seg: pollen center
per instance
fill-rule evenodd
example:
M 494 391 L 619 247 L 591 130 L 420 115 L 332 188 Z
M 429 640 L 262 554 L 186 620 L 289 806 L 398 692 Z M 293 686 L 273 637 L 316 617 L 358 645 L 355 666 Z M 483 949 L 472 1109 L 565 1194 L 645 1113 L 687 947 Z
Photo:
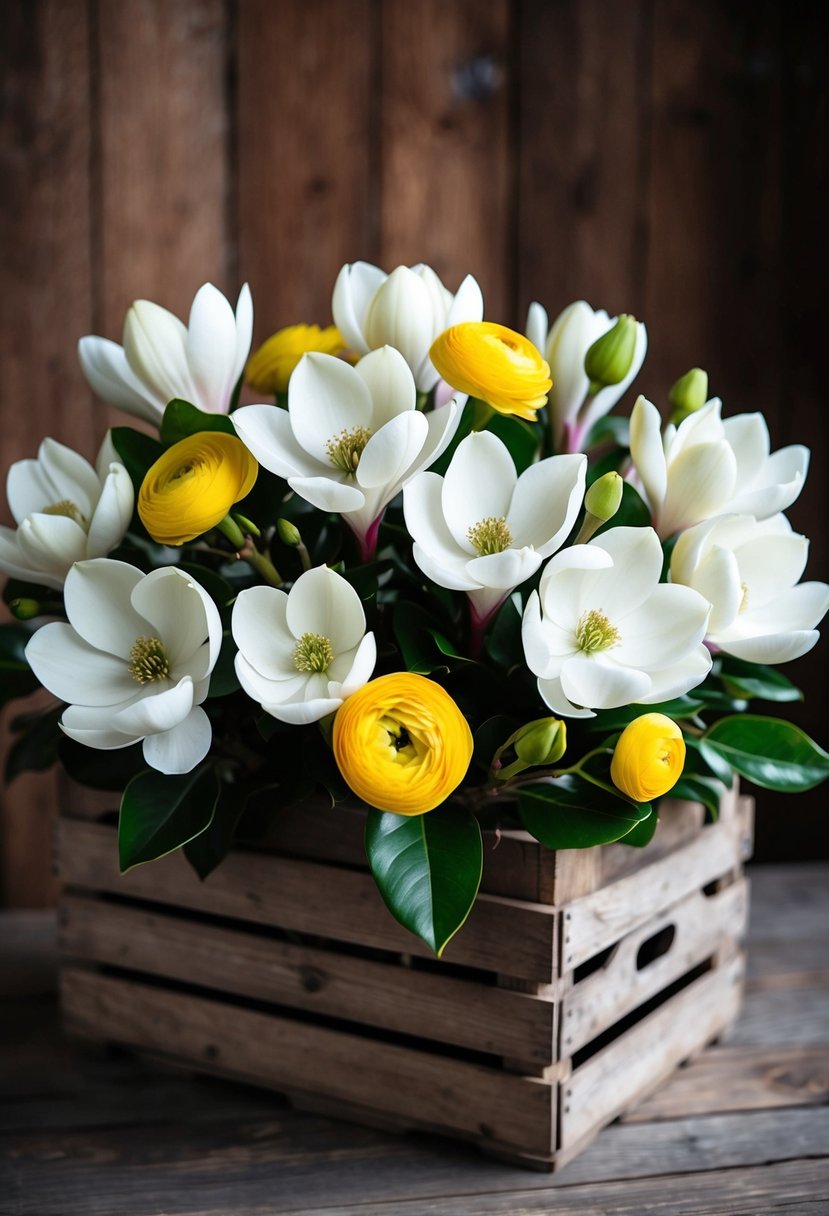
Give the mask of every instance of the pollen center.
M 44 507 L 42 513 L 51 516 L 60 516 L 69 518 L 81 526 L 84 530 L 88 530 L 88 521 L 79 508 L 72 500 L 64 499 Z
M 741 599 L 738 610 L 738 615 L 744 613 L 748 605 L 749 591 L 747 584 L 744 582 L 741 583 Z
M 308 673 L 321 674 L 327 671 L 334 659 L 334 651 L 331 641 L 325 636 L 306 632 L 299 639 L 294 651 L 293 658 L 294 666 L 298 671 Z
M 130 651 L 129 674 L 141 685 L 160 680 L 166 678 L 169 674 L 170 666 L 168 656 L 161 640 L 156 637 L 147 638 L 139 636 L 135 641 Z
M 592 654 L 601 652 L 611 648 L 621 640 L 619 632 L 604 614 L 596 610 L 590 610 L 582 615 L 577 625 L 576 638 L 578 647 L 584 654 Z
M 344 430 L 338 435 L 328 440 L 325 446 L 331 464 L 345 473 L 351 475 L 355 474 L 363 451 L 372 435 L 371 428 L 359 426 L 349 430 Z
M 486 517 L 468 529 L 467 536 L 470 542 L 480 556 L 486 556 L 502 552 L 511 547 L 513 542 L 511 533 L 504 516 L 500 517 Z

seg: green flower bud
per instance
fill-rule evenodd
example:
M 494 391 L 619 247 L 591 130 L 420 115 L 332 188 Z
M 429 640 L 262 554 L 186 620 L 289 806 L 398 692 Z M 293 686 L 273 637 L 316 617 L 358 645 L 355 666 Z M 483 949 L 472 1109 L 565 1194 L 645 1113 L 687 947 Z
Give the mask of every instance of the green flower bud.
M 593 517 L 602 523 L 607 522 L 616 514 L 621 504 L 623 493 L 623 479 L 617 471 L 610 471 L 595 481 L 588 489 L 585 495 L 584 504 L 587 514 Z
M 558 761 L 563 755 L 566 749 L 566 723 L 553 717 L 547 717 L 527 724 L 516 732 L 513 742 L 515 753 L 525 766 L 549 765 Z
M 675 382 L 669 393 L 669 402 L 672 408 L 670 420 L 676 426 L 687 417 L 701 408 L 708 399 L 708 377 L 707 372 L 699 368 L 693 368 Z
M 622 314 L 617 319 L 616 323 L 589 348 L 585 356 L 584 365 L 585 371 L 590 381 L 590 391 L 593 396 L 605 387 L 617 384 L 624 380 L 631 368 L 635 354 L 637 335 L 637 323 L 635 318 L 628 314 Z
M 43 613 L 41 605 L 38 601 L 31 598 L 18 598 L 10 602 L 9 607 L 12 614 L 18 621 L 27 621 L 35 618 Z
M 302 544 L 302 540 L 300 532 L 292 522 L 281 517 L 277 522 L 277 530 L 281 541 L 285 544 L 292 547 L 297 547 Z

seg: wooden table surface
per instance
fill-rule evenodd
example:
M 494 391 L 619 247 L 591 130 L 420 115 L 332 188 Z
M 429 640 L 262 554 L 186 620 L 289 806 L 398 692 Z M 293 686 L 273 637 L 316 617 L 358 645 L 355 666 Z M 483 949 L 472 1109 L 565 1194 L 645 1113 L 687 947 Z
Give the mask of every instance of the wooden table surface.
M 747 993 L 743 1015 L 727 1042 L 711 1048 L 650 1098 L 602 1133 L 584 1154 L 552 1178 L 489 1161 L 474 1150 L 432 1136 L 387 1134 L 293 1111 L 280 1097 L 239 1085 L 165 1073 L 126 1054 L 89 1056 L 61 1039 L 55 997 L 55 924 L 51 913 L 0 913 L 0 1213 L 18 1216 L 262 1216 L 273 1213 L 369 1213 L 373 1216 L 575 1214 L 582 1216 L 672 1214 L 807 1214 L 829 1213 L 829 864 L 754 868 Z

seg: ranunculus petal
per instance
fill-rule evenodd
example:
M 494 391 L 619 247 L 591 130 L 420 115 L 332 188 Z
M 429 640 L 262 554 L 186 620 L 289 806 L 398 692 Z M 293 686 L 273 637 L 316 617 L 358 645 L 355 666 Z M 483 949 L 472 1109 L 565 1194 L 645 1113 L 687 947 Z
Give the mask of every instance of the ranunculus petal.
M 195 705 L 185 719 L 167 730 L 147 736 L 143 743 L 143 757 L 151 767 L 165 774 L 182 774 L 192 771 L 208 754 L 212 740 L 212 729 L 210 721 L 203 709 Z
M 516 469 L 506 446 L 491 432 L 471 432 L 457 447 L 444 478 L 442 492 L 442 510 L 448 526 L 457 544 L 471 556 L 475 554 L 475 549 L 468 536 L 469 529 L 486 518 L 506 517 L 517 480 Z
M 174 687 L 151 693 L 114 713 L 111 724 L 116 728 L 140 737 L 169 730 L 183 722 L 193 707 L 193 681 L 188 677 L 184 677 Z
M 43 626 L 33 634 L 26 647 L 27 661 L 40 682 L 57 698 L 68 703 L 78 702 L 91 706 L 108 706 L 119 705 L 139 692 L 139 686 L 129 673 L 126 661 L 98 649 L 83 640 L 69 624 L 62 622 L 52 622 Z
M 365 631 L 365 614 L 358 594 L 346 580 L 324 565 L 305 572 L 296 580 L 289 595 L 286 610 L 286 622 L 294 637 L 299 638 L 306 633 L 316 634 L 329 639 L 336 654 L 357 646 Z
M 294 436 L 303 449 L 323 465 L 331 463 L 327 445 L 342 435 L 359 428 L 371 428 L 373 411 L 371 395 L 367 385 L 354 368 L 337 357 L 313 352 L 304 354 L 293 373 L 289 385 L 289 414 Z

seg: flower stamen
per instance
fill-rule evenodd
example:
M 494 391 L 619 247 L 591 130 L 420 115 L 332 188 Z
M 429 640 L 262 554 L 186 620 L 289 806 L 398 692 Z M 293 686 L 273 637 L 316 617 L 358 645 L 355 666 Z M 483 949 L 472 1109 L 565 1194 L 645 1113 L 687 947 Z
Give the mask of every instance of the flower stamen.
M 353 476 L 356 472 L 362 453 L 372 435 L 371 428 L 359 426 L 349 430 L 344 430 L 338 435 L 330 439 L 325 446 L 331 464 L 345 473 Z
M 746 583 L 742 581 L 741 586 L 741 600 L 738 609 L 738 615 L 742 614 L 745 612 L 748 605 L 749 589 Z
M 48 515 L 66 517 L 71 519 L 78 524 L 87 532 L 90 523 L 80 510 L 78 506 L 71 500 L 65 499 L 43 507 L 42 513 Z
M 293 659 L 295 668 L 300 672 L 318 674 L 323 674 L 327 671 L 334 659 L 334 651 L 331 641 L 325 636 L 306 632 L 300 637 L 294 650 Z
M 609 649 L 616 645 L 621 639 L 619 631 L 612 625 L 607 616 L 597 610 L 590 610 L 582 614 L 577 626 L 576 635 L 576 641 L 579 649 L 585 654 L 595 654 Z
M 481 557 L 503 552 L 512 546 L 513 542 L 511 533 L 504 516 L 499 517 L 486 517 L 468 529 L 467 538 Z
M 128 668 L 129 674 L 142 686 L 148 683 L 155 682 L 167 678 L 170 668 L 169 659 L 163 644 L 159 638 L 155 637 L 147 638 L 138 636 L 130 651 L 130 662 Z

